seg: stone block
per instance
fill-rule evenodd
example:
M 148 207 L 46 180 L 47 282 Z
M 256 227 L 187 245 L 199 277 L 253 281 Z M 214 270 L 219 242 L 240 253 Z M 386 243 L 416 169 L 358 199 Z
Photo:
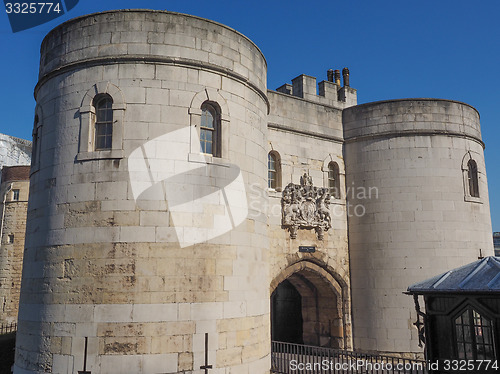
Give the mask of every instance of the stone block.
M 158 105 L 152 105 L 140 106 L 136 104 L 129 104 L 127 110 L 127 121 L 132 122 L 160 122 L 160 115 L 162 107 Z
M 224 318 L 223 313 L 223 303 L 192 303 L 191 306 L 191 316 L 192 320 L 197 321 L 204 320 L 219 319 Z
M 101 358 L 101 371 L 106 373 L 113 374 L 118 374 L 128 372 L 133 372 L 140 373 L 142 369 L 143 361 L 142 355 L 102 355 Z
M 237 301 L 235 302 L 225 302 L 223 305 L 223 312 L 224 318 L 238 318 L 246 316 L 246 302 L 241 301 Z
M 168 105 L 169 105 L 169 91 L 168 89 L 156 88 L 147 88 L 146 91 L 146 99 L 149 104 Z
M 56 336 L 75 336 L 76 325 L 73 323 L 64 323 L 58 322 L 53 324 L 53 334 Z
M 64 355 L 54 354 L 52 360 L 53 358 L 53 365 L 57 368 L 56 371 L 53 371 L 54 374 L 72 374 L 73 372 L 73 357 L 68 355 Z
M 193 353 L 189 352 L 178 353 L 178 370 L 188 371 L 193 370 Z
M 175 372 L 181 369 L 177 366 L 181 364 L 178 359 L 178 355 L 176 353 L 172 354 L 167 354 L 145 355 L 142 356 L 143 368 L 144 373 L 164 373 Z M 185 366 L 185 362 L 181 362 Z
M 94 320 L 97 322 L 133 322 L 133 304 L 114 304 L 99 304 L 94 307 Z
M 119 241 L 127 243 L 132 242 L 156 242 L 156 233 L 154 227 L 135 227 L 131 226 L 129 227 L 124 227 L 120 228 Z
M 133 307 L 133 315 L 132 317 L 135 322 L 152 322 L 169 321 L 173 321 L 177 320 L 177 306 L 174 304 L 134 304 Z

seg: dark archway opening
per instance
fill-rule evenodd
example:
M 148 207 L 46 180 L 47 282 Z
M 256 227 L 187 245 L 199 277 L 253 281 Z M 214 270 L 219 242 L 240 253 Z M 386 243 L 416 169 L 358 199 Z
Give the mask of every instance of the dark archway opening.
M 271 296 L 271 337 L 273 341 L 337 348 L 344 348 L 344 330 L 342 317 L 343 313 L 339 296 L 333 285 L 323 276 L 316 272 L 309 269 L 303 269 L 294 273 L 277 285 Z
M 273 341 L 277 341 L 300 344 L 303 344 L 303 330 L 302 307 L 301 295 L 296 289 L 288 280 L 284 280 L 276 289 L 271 296 L 271 327 L 272 325 L 271 336 Z

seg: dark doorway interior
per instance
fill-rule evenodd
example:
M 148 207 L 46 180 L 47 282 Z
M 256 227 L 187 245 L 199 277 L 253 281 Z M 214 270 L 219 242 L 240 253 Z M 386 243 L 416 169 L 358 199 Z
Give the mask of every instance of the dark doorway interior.
M 282 281 L 271 295 L 271 324 L 272 328 L 271 335 L 273 341 L 289 342 L 290 343 L 303 344 L 303 330 L 302 303 L 301 296 L 297 289 L 287 280 Z
M 334 280 L 328 278 L 313 270 L 307 269 L 301 269 L 290 275 L 275 287 L 271 297 L 271 330 L 272 340 L 300 344 L 336 348 L 344 348 L 344 334 L 341 304 L 338 299 L 338 291 L 333 285 Z

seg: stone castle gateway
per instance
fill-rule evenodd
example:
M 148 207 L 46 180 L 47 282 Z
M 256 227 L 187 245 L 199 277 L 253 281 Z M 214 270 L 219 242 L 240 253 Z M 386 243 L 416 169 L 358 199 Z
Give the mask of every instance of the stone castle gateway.
M 302 74 L 273 92 L 266 87 L 266 60 L 254 42 L 229 27 L 202 18 L 163 11 L 129 10 L 105 12 L 72 19 L 51 31 L 42 42 L 39 81 L 35 89 L 36 102 L 30 190 L 14 373 L 72 373 L 85 368 L 94 373 L 199 373 L 207 352 L 212 373 L 260 374 L 270 372 L 270 339 L 341 348 L 405 354 L 420 354 L 412 300 L 401 293 L 411 284 L 493 253 L 488 193 L 478 111 L 464 103 L 434 99 L 405 99 L 357 105 L 356 90 L 350 87 L 348 70 L 328 72 L 327 80 L 316 85 L 316 78 Z

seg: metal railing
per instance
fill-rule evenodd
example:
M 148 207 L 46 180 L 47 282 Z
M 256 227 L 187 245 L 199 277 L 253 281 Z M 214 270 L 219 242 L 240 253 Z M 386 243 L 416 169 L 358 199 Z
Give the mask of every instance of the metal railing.
M 0 326 L 0 335 L 11 333 L 17 331 L 17 323 L 11 322 L 13 323 L 2 323 Z
M 286 374 L 341 374 L 428 374 L 426 364 L 424 360 L 407 359 L 405 358 L 335 349 L 281 342 L 272 341 L 272 357 L 271 370 L 273 373 Z

